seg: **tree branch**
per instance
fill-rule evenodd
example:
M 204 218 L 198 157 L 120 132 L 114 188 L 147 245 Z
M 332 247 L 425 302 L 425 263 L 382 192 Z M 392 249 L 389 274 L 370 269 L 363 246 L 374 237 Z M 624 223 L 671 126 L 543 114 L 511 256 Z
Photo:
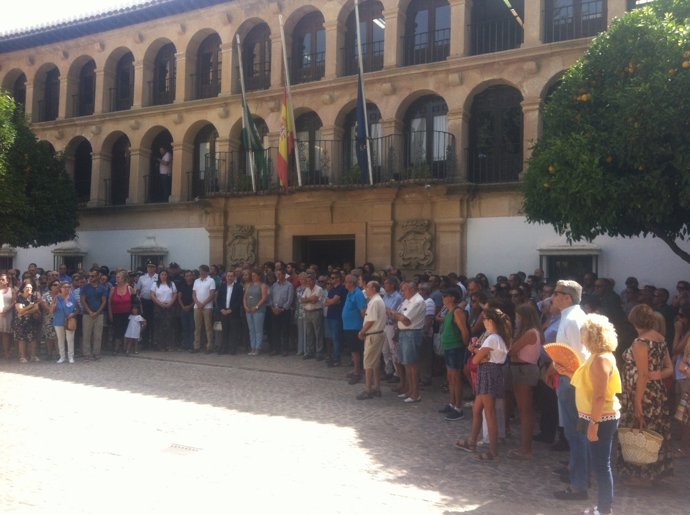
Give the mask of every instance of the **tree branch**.
M 678 256 L 686 262 L 690 263 L 690 253 L 689 253 L 682 249 L 677 245 L 675 237 L 671 237 L 666 234 L 662 231 L 657 228 L 652 230 L 652 234 L 656 237 L 660 239 L 669 246 L 672 251 Z

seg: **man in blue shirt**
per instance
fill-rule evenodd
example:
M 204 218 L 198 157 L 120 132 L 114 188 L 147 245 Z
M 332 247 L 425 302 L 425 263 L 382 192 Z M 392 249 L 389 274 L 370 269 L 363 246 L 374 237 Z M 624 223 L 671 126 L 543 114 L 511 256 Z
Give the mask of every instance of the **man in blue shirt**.
M 344 302 L 348 292 L 341 282 L 341 273 L 337 270 L 330 273 L 331 287 L 328 291 L 325 303 L 327 308 L 326 321 L 333 344 L 331 359 L 327 363 L 329 367 L 336 367 L 340 366 L 341 353 L 342 347 L 342 335 L 343 327 L 342 314 Z
M 363 345 L 363 341 L 358 338 L 358 334 L 363 326 L 364 315 L 366 310 L 367 302 L 362 291 L 357 285 L 357 278 L 351 274 L 345 275 L 345 287 L 348 293 L 346 297 L 342 312 L 343 326 L 343 341 L 350 351 L 352 356 L 353 366 L 353 371 L 348 375 L 349 379 L 349 384 L 356 384 L 361 380 L 363 371 L 362 365 Z
M 107 296 L 107 288 L 100 281 L 100 271 L 96 268 L 90 270 L 89 275 L 89 282 L 80 288 L 80 297 L 82 309 L 82 327 L 83 331 L 82 336 L 82 352 L 85 359 L 100 359 L 104 317 L 103 312 L 106 306 Z

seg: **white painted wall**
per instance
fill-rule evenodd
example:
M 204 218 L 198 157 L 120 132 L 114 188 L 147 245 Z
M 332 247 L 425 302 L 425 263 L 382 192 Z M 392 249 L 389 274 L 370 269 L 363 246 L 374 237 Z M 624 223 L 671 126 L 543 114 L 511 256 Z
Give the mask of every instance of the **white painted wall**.
M 529 224 L 524 217 L 470 218 L 467 223 L 467 242 L 468 250 L 466 275 L 471 276 L 483 271 L 492 282 L 499 275 L 505 275 L 521 270 L 530 275 L 539 265 L 539 249 L 544 247 L 566 245 L 566 239 L 555 232 L 551 226 Z M 591 243 L 602 249 L 598 260 L 600 276 L 614 278 L 617 292 L 624 289 L 625 279 L 630 276 L 638 277 L 640 285 L 650 284 L 669 289 L 673 294 L 677 279 L 690 280 L 690 265 L 679 258 L 662 242 L 655 238 L 622 238 L 598 237 Z M 686 250 L 690 250 L 690 244 L 685 242 L 680 245 Z
M 168 248 L 168 254 L 164 263 L 175 261 L 182 267 L 195 268 L 202 264 L 209 264 L 209 241 L 208 232 L 202 228 L 187 228 L 185 229 L 135 230 L 123 231 L 119 230 L 101 231 L 78 231 L 78 243 L 81 250 L 88 253 L 84 258 L 84 266 L 89 267 L 93 262 L 113 268 L 117 267 L 130 268 L 130 254 L 126 251 L 132 248 L 146 245 L 151 242 L 146 238 L 153 235 L 158 246 Z M 25 249 L 16 249 L 15 267 L 25 271 L 29 263 L 34 262 L 40 267 L 47 269 L 53 268 L 53 248 L 66 246 L 62 244 L 55 246 Z

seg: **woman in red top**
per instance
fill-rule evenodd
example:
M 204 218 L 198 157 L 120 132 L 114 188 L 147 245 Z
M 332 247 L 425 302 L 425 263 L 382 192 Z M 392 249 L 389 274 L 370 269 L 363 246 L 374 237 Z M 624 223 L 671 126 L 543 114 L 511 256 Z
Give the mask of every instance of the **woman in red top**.
M 128 320 L 135 298 L 135 294 L 133 289 L 128 283 L 128 274 L 124 271 L 119 271 L 116 275 L 116 285 L 111 289 L 110 296 L 110 300 L 108 304 L 109 318 L 112 323 L 113 328 L 114 354 L 118 353 L 123 342 Z

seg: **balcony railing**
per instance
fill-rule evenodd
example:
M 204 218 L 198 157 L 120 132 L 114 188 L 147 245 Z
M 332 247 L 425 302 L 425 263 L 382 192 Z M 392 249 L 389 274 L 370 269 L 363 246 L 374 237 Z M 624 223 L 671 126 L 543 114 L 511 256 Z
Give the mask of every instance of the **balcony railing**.
M 523 164 L 523 159 L 521 154 L 504 154 L 500 155 L 485 153 L 477 149 L 466 149 L 465 151 L 468 170 L 468 181 L 472 183 L 482 184 L 499 183 L 507 183 L 519 181 L 519 175 L 522 170 Z
M 128 110 L 132 107 L 133 103 L 133 85 L 128 91 L 123 91 L 117 88 L 109 88 L 110 106 L 110 112 Z
M 325 52 L 318 52 L 311 54 L 302 54 L 299 61 L 292 63 L 291 70 L 291 79 L 295 85 L 296 84 L 317 81 L 321 79 L 325 72 Z
M 472 55 L 496 52 L 512 49 L 519 48 L 523 40 L 523 29 L 512 17 L 509 19 L 487 20 L 474 23 L 470 26 L 472 46 L 471 49 Z
M 148 85 L 149 105 L 164 105 L 173 103 L 175 99 L 175 85 L 176 80 L 174 76 L 163 80 L 148 81 Z
M 430 134 L 425 132 L 422 139 L 416 133 L 397 134 L 370 139 L 372 173 L 374 184 L 393 183 L 400 181 L 430 181 L 459 182 L 460 176 L 457 165 L 455 141 L 453 134 L 437 131 Z M 354 153 L 355 142 L 348 140 L 317 140 L 309 142 L 297 141 L 295 154 L 300 158 L 302 188 L 369 185 L 369 176 L 363 178 Z M 250 165 L 248 153 L 241 151 L 232 151 L 206 155 L 204 172 L 198 171 L 187 173 L 188 200 L 219 194 L 244 194 L 253 192 Z M 277 175 L 277 147 L 270 147 L 264 151 L 264 169 L 255 161 L 255 179 L 257 192 L 278 192 L 280 187 Z M 298 187 L 294 158 L 289 167 L 289 183 L 291 190 Z M 426 143 L 419 145 L 423 138 L 433 141 L 432 148 L 427 151 Z
M 362 44 L 362 56 L 364 72 L 369 72 L 383 69 L 384 47 L 384 40 Z M 345 75 L 354 75 L 359 72 L 358 53 L 356 45 L 352 45 L 342 49 L 345 69 L 344 72 Z
M 560 7 L 550 7 L 545 18 L 545 42 L 549 43 L 594 36 L 606 29 L 607 20 L 605 0 L 584 0 L 580 3 L 576 2 Z
M 194 86 L 194 99 L 201 99 L 217 97 L 220 92 L 220 69 L 214 70 L 214 71 L 212 76 L 206 75 L 201 76 L 194 74 L 191 75 Z
M 249 68 L 245 63 L 243 71 L 245 75 L 245 87 L 247 91 L 256 91 L 269 89 L 271 85 L 271 61 L 261 61 L 263 62 L 252 63 Z M 236 67 L 237 76 L 239 77 L 239 67 Z
M 92 115 L 94 112 L 94 99 L 93 95 L 76 94 L 72 96 L 72 116 L 76 117 Z
M 405 50 L 404 62 L 406 66 L 442 61 L 448 57 L 450 48 L 450 28 L 430 32 L 413 34 L 403 37 L 402 45 Z
M 58 115 L 58 103 L 56 102 L 41 100 L 39 100 L 38 105 L 38 121 L 41 122 L 48 121 L 52 121 L 56 119 Z

